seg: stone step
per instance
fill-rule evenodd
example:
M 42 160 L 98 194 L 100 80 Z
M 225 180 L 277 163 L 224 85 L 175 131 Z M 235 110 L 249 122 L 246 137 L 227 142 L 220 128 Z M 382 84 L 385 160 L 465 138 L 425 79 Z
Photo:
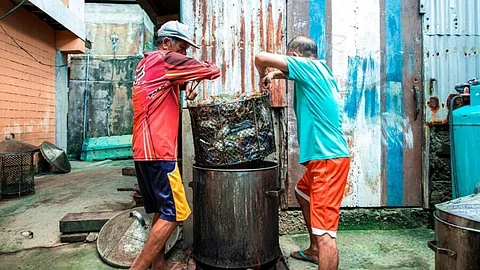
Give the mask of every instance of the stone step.
M 61 243 L 72 243 L 81 242 L 85 242 L 89 234 L 90 233 L 63 233 L 60 235 L 60 239 Z
M 122 211 L 104 211 L 102 212 L 89 212 L 69 213 L 60 220 L 59 225 L 60 232 L 65 233 L 78 233 L 99 232 L 105 223 L 110 219 Z
M 122 169 L 122 175 L 127 176 L 136 176 L 136 172 L 134 167 L 125 167 L 123 168 Z

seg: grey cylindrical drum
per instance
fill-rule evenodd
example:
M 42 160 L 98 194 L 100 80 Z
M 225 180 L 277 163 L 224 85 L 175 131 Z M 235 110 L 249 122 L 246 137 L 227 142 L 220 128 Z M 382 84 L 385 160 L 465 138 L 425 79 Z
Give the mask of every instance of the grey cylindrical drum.
M 260 162 L 253 168 L 217 169 L 194 166 L 193 170 L 194 182 L 193 190 L 194 206 L 194 256 L 197 261 L 204 265 L 222 268 L 251 268 L 261 266 L 276 259 L 280 253 L 278 237 L 278 179 L 278 164 L 271 162 Z

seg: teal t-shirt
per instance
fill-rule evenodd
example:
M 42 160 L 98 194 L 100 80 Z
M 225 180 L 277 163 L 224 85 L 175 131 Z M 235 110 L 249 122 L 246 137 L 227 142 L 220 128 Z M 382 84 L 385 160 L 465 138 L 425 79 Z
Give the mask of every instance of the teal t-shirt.
M 343 105 L 339 90 L 334 77 L 324 60 L 314 60 L 303 57 L 284 56 L 287 64 L 289 72 L 285 74 L 289 80 L 295 80 L 294 87 L 294 102 L 293 106 L 297 120 L 297 134 L 300 150 L 299 162 L 304 163 L 313 160 L 321 160 L 345 157 L 349 157 L 349 149 L 342 130 L 342 117 Z

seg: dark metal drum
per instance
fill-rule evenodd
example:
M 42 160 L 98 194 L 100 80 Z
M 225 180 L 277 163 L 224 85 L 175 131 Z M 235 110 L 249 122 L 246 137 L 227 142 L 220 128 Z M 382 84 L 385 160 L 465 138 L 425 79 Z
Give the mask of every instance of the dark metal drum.
M 278 213 L 279 197 L 277 164 L 272 162 L 257 162 L 255 167 L 240 167 L 224 169 L 218 168 L 206 168 L 197 166 L 193 166 L 194 228 L 194 258 L 202 265 L 218 268 L 238 269 L 255 268 L 268 264 L 277 259 L 280 254 L 278 235 Z
M 435 240 L 428 243 L 428 246 L 435 251 L 435 269 L 440 270 L 461 270 L 480 269 L 480 194 L 478 191 L 479 183 L 473 195 L 463 197 L 447 202 L 436 205 L 436 210 L 434 214 L 435 222 Z

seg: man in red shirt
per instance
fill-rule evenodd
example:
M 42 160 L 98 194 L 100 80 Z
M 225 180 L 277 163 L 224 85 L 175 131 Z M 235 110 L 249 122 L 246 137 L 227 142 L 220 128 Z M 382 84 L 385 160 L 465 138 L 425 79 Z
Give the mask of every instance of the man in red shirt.
M 220 77 L 220 70 L 216 65 L 191 58 L 186 56 L 186 50 L 191 46 L 198 48 L 189 37 L 187 26 L 177 21 L 171 21 L 166 23 L 158 30 L 157 51 L 145 53 L 145 58 L 141 60 L 136 69 L 136 77 L 132 92 L 132 97 L 134 110 L 132 147 L 137 178 L 145 209 L 147 213 L 154 213 L 152 228 L 147 241 L 141 253 L 134 262 L 131 269 L 146 269 L 151 266 L 155 269 L 178 269 L 173 265 L 169 265 L 165 259 L 165 243 L 179 222 L 186 220 L 191 212 L 186 199 L 185 193 L 177 164 L 177 142 L 179 126 L 180 106 L 180 87 L 189 81 L 211 80 Z M 196 96 L 196 92 L 187 87 L 186 98 L 193 100 Z

